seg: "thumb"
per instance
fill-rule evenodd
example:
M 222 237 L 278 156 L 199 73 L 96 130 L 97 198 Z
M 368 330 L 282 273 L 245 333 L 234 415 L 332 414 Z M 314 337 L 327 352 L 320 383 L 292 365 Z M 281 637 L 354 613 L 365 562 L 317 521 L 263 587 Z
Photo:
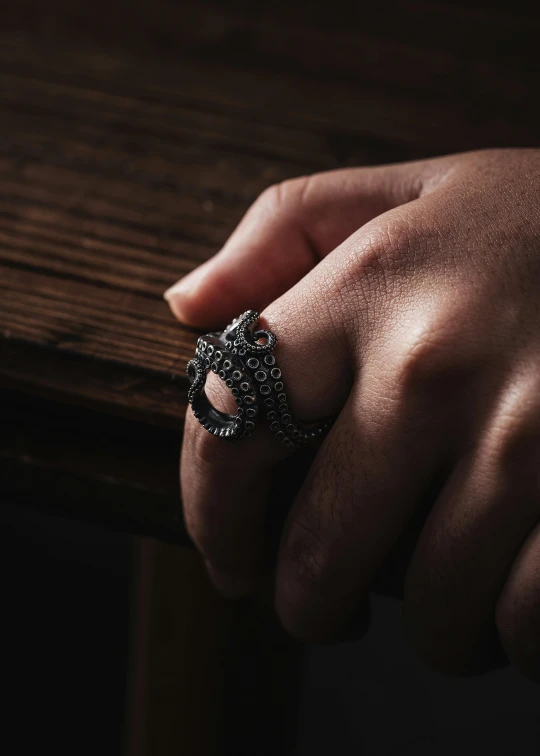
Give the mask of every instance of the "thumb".
M 447 157 L 442 159 L 370 168 L 343 169 L 287 181 L 269 188 L 253 204 L 221 251 L 173 285 L 164 295 L 176 317 L 185 324 L 198 327 L 220 326 L 245 309 L 262 310 L 300 280 L 322 259 L 365 223 L 386 211 L 417 198 L 433 178 L 442 174 Z

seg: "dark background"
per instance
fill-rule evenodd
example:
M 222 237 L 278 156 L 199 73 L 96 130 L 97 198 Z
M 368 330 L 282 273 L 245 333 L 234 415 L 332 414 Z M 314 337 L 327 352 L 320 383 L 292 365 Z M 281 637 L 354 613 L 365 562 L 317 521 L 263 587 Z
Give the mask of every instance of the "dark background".
M 175 428 L 183 415 L 159 383 L 168 386 L 171 359 L 166 342 L 138 353 L 129 335 L 111 356 L 93 330 L 76 310 L 62 321 L 61 309 L 28 325 L 19 306 L 21 292 L 8 307 L 9 294 L 24 276 L 55 272 L 60 282 L 87 281 L 122 310 L 127 289 L 141 293 L 141 324 L 167 285 L 217 249 L 263 187 L 290 176 L 347 165 L 372 164 L 492 146 L 537 146 L 540 127 L 539 15 L 536 4 L 423 2 L 172 2 L 21 0 L 1 8 L 0 47 L 0 213 L 7 224 L 12 208 L 34 207 L 33 184 L 57 202 L 83 186 L 120 199 L 132 213 L 123 233 L 144 247 L 146 237 L 160 238 L 160 253 L 136 270 L 92 270 L 92 262 L 55 263 L 42 241 L 15 255 L 12 239 L 2 235 L 2 380 L 45 395 L 43 375 L 56 377 L 55 401 L 94 408 L 100 432 L 90 435 L 80 414 L 80 459 L 73 452 L 53 482 L 47 470 L 53 432 L 57 457 L 63 461 L 77 431 L 66 422 L 55 425 L 56 404 L 22 413 L 4 393 L 0 426 L 2 430 L 2 688 L 6 699 L 3 753 L 25 754 L 46 748 L 58 754 L 120 754 L 123 747 L 134 540 L 120 526 L 157 531 L 128 485 L 130 476 L 156 488 L 154 505 L 163 499 L 156 449 L 166 447 L 168 486 L 174 488 L 176 448 L 169 435 L 147 441 L 147 470 L 139 460 L 130 472 L 128 451 L 122 461 L 126 485 L 109 492 L 109 463 L 119 443 L 109 414 Z M 476 681 L 448 681 L 431 674 L 414 660 L 401 633 L 398 603 L 378 598 L 369 637 L 352 647 L 310 648 L 299 720 L 298 754 L 510 754 L 538 754 L 539 690 L 508 668 Z M 145 388 L 120 402 L 106 394 L 119 367 L 141 371 Z M 100 208 L 73 204 L 71 217 L 83 237 L 89 223 L 108 219 Z M 114 523 L 115 531 L 58 516 L 66 513 Z M 94 360 L 92 371 L 74 372 L 72 360 Z M 27 193 L 15 194 L 12 177 L 25 176 Z M 98 436 L 111 439 L 111 450 L 98 457 Z M 190 351 L 192 335 L 180 334 L 181 348 Z M 83 484 L 63 486 L 72 472 Z M 204 208 L 197 217 L 190 203 Z M 147 204 L 141 220 L 138 202 Z
M 4 704 L 2 752 L 16 755 L 47 751 L 62 754 L 122 754 L 124 746 L 124 723 L 129 640 L 129 627 L 132 568 L 132 539 L 128 536 L 15 506 L 2 501 L 2 688 Z

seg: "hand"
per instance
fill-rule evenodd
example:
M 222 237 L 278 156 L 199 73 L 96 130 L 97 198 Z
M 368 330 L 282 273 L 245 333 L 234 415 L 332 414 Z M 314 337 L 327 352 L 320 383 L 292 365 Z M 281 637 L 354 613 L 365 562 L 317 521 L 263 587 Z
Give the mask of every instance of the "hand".
M 438 669 L 454 673 L 469 670 L 495 630 L 511 660 L 528 676 L 540 678 L 540 149 L 478 152 L 407 164 L 337 171 L 289 181 L 266 191 L 248 212 L 222 251 L 165 294 L 176 317 L 189 325 L 221 327 L 247 308 L 262 310 L 262 325 L 278 334 L 277 354 L 295 416 L 308 421 L 335 413 L 339 417 L 320 448 L 290 512 L 282 534 L 275 577 L 275 605 L 284 627 L 295 636 L 318 640 L 331 636 L 347 619 L 369 589 L 373 575 L 437 481 L 441 481 L 409 566 L 404 587 L 404 615 L 419 653 Z M 230 444 L 207 433 L 188 413 L 181 465 L 182 492 L 188 530 L 206 559 L 213 582 L 226 594 L 254 591 L 260 573 L 267 488 L 272 469 L 287 453 L 260 423 L 251 439 Z M 219 387 L 211 383 L 212 400 L 223 403 Z

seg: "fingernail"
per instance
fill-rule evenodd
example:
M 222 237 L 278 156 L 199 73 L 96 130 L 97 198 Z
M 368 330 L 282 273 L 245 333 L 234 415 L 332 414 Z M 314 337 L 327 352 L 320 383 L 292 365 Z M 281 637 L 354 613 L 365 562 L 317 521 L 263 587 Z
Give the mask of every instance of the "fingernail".
M 258 585 L 258 575 L 255 574 L 233 573 L 224 572 L 216 569 L 208 562 L 206 562 L 206 567 L 211 580 L 213 584 L 220 594 L 226 598 L 240 598 L 254 595 L 257 591 Z
M 206 273 L 206 266 L 200 266 L 189 273 L 164 292 L 163 296 L 166 301 L 170 302 L 171 299 L 179 295 L 185 297 L 190 296 L 197 285 Z
M 190 287 L 188 282 L 186 286 L 186 281 L 185 278 L 179 281 L 172 286 L 164 292 L 163 297 L 168 303 L 174 295 L 178 293 L 183 294 L 188 292 Z

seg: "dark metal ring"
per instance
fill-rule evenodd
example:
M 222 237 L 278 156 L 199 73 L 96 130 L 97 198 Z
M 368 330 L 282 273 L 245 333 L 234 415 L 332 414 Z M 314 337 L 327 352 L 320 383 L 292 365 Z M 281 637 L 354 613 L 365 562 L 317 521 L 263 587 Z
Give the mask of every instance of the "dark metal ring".
M 272 353 L 278 340 L 275 334 L 266 330 L 253 330 L 260 314 L 249 309 L 227 326 L 223 332 L 210 333 L 198 339 L 195 357 L 187 364 L 187 373 L 191 385 L 188 394 L 188 399 L 196 418 L 205 429 L 217 436 L 231 439 L 248 438 L 254 430 L 259 413 L 262 412 L 276 438 L 287 447 L 306 445 L 322 437 L 331 426 L 331 420 L 326 420 L 312 424 L 304 424 L 294 419 L 288 404 L 281 372 Z M 230 389 L 236 401 L 238 411 L 233 415 L 218 411 L 209 401 L 204 390 L 207 374 L 211 369 Z

